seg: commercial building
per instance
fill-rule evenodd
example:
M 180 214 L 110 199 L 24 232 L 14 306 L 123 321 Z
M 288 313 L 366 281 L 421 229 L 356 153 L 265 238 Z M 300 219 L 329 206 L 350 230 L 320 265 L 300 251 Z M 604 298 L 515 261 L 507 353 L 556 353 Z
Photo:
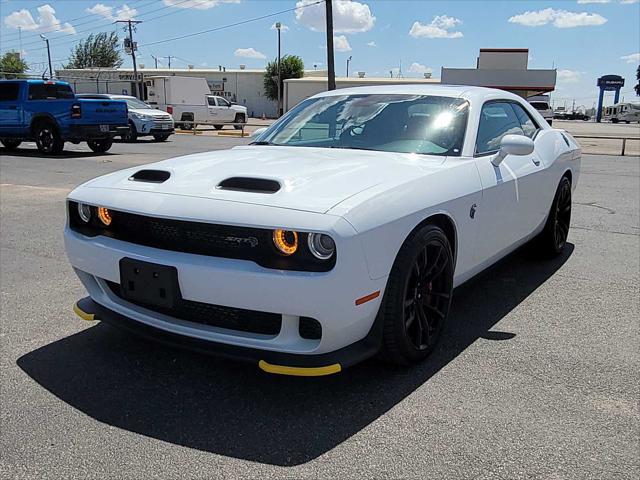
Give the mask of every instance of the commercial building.
M 181 69 L 176 68 L 164 69 L 138 68 L 138 79 L 142 84 L 145 77 L 154 76 L 188 76 L 205 78 L 209 84 L 212 94 L 219 95 L 246 107 L 250 116 L 257 117 L 264 115 L 268 117 L 276 117 L 277 103 L 268 99 L 264 92 L 263 84 L 265 71 L 261 69 L 248 69 L 242 67 L 238 69 L 230 69 L 222 67 L 215 69 L 195 69 L 191 68 Z M 56 70 L 57 79 L 68 81 L 73 87 L 76 93 L 105 93 L 133 95 L 135 91 L 135 81 L 133 69 L 127 68 L 110 69 L 89 68 L 91 69 L 64 69 Z M 305 71 L 305 76 L 326 75 L 326 71 Z

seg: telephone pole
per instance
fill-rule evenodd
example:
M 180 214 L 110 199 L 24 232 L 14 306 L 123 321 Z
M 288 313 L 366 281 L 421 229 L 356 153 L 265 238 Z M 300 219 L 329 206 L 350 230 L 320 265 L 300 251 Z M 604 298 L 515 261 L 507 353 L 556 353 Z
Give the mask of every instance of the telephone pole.
M 49 40 L 44 35 L 40 34 L 41 39 L 45 41 L 46 43 L 49 71 L 49 77 L 50 79 L 54 77 L 54 72 L 53 74 L 52 66 L 50 48 Z
M 128 23 L 128 34 L 129 32 L 128 42 L 131 53 L 134 72 L 134 83 L 136 87 L 134 94 L 138 99 L 143 99 L 143 90 L 138 79 L 136 58 L 135 53 L 137 46 L 133 39 L 133 30 L 136 28 L 132 25 L 136 25 L 143 22 L 142 21 L 130 20 L 118 20 L 114 23 Z M 127 42 L 125 39 L 125 52 L 127 49 Z M 126 32 L 126 26 L 125 29 Z
M 168 60 L 168 69 L 171 69 L 171 59 L 176 57 L 174 56 L 169 55 L 169 56 L 164 57 L 162 58 L 167 58 Z
M 332 0 L 325 0 L 326 14 L 326 24 L 327 36 L 326 40 L 327 44 L 327 59 L 328 81 L 328 90 L 336 90 L 334 56 L 333 31 Z

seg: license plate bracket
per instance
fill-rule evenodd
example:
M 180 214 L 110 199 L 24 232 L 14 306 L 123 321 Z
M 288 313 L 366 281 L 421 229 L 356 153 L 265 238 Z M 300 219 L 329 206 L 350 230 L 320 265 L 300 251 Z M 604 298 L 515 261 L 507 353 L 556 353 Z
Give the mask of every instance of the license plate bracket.
M 121 293 L 125 299 L 134 302 L 165 308 L 174 308 L 181 298 L 177 271 L 175 267 L 137 260 L 126 257 L 119 261 Z
M 100 132 L 105 133 L 109 132 L 109 125 L 100 125 L 99 128 Z

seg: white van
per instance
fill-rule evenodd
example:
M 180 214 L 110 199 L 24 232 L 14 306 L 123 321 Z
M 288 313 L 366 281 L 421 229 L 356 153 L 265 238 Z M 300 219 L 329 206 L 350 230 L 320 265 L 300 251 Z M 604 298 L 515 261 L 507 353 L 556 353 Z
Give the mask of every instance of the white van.
M 550 106 L 549 95 L 536 95 L 531 97 L 527 98 L 527 100 L 543 117 L 549 125 L 552 125 L 553 116 L 554 116 L 553 112 Z
M 234 124 L 234 128 L 241 129 L 243 124 L 247 122 L 247 108 L 230 102 L 221 96 L 212 95 L 206 79 L 197 77 L 163 76 L 146 77 L 147 97 L 148 103 L 171 114 L 177 126 L 186 129 L 191 129 L 200 124 L 213 125 L 217 130 L 222 129 L 225 124 Z
M 640 104 L 632 103 L 618 103 L 605 108 L 603 120 L 615 123 L 624 122 L 628 124 L 632 122 L 640 122 Z

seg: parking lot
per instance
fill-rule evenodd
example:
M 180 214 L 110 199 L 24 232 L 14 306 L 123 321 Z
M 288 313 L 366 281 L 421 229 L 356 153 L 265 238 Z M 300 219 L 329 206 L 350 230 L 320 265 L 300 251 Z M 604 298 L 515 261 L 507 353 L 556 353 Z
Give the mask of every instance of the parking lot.
M 566 254 L 552 261 L 540 260 L 530 248 L 522 249 L 456 290 L 452 312 L 442 342 L 426 363 L 409 369 L 395 368 L 372 360 L 334 376 L 309 379 L 268 375 L 251 366 L 168 348 L 127 335 L 102 324 L 83 322 L 70 309 L 85 292 L 66 261 L 62 239 L 65 196 L 74 186 L 96 176 L 123 168 L 171 157 L 248 143 L 249 139 L 196 135 L 174 135 L 167 143 L 117 143 L 107 155 L 92 154 L 85 145 L 71 146 L 60 157 L 40 157 L 31 143 L 10 155 L 0 148 L 1 266 L 1 418 L 0 473 L 2 478 L 260 478 L 362 478 L 637 478 L 640 471 L 639 382 L 640 159 L 636 156 L 584 155 Z

